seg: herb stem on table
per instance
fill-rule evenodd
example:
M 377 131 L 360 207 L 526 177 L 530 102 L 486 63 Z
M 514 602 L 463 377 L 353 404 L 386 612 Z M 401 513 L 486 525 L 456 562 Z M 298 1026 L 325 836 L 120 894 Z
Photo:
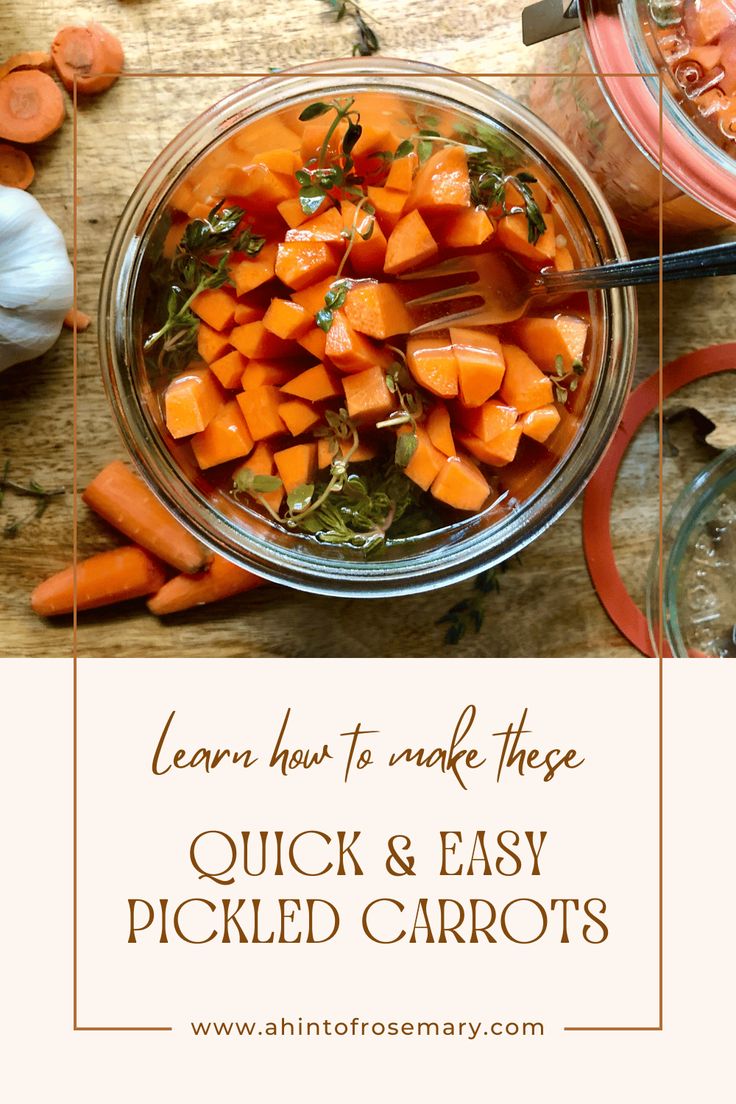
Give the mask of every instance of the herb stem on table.
M 32 478 L 27 484 L 23 484 L 9 477 L 11 464 L 10 459 L 5 459 L 0 477 L 0 507 L 4 506 L 6 491 L 18 497 L 28 497 L 36 499 L 36 503 L 33 509 L 19 518 L 9 517 L 3 527 L 3 536 L 7 538 L 15 537 L 25 525 L 34 520 L 40 519 L 50 503 L 52 499 L 63 496 L 66 492 L 64 487 L 45 488 Z

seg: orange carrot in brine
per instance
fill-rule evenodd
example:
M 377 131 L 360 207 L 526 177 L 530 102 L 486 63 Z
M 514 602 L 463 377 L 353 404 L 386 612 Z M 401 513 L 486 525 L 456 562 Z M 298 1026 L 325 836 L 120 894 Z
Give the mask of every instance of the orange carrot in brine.
M 76 564 L 77 607 L 80 611 L 96 608 L 155 593 L 163 586 L 166 576 L 162 565 L 144 549 L 131 545 L 96 554 Z M 55 616 L 72 612 L 74 600 L 74 568 L 70 566 L 42 582 L 34 591 L 31 597 L 32 609 L 41 616 Z
M 113 34 L 97 23 L 92 22 L 85 26 L 65 26 L 57 34 L 51 46 L 52 60 L 60 79 L 68 91 L 72 91 L 76 76 L 76 86 L 79 93 L 94 94 L 106 90 L 116 81 L 123 67 L 124 56 L 121 44 Z
M 25 190 L 32 183 L 35 173 L 31 160 L 26 152 L 6 143 L 0 143 L 0 184 Z
M 21 143 L 34 143 L 44 140 L 61 126 L 65 117 L 64 101 L 59 87 L 49 75 L 36 69 L 20 69 L 12 72 L 0 80 L 0 138 Z
M 126 536 L 180 571 L 191 573 L 201 571 L 212 556 L 164 507 L 140 478 L 118 461 L 114 461 L 105 467 L 85 490 L 82 497 L 87 505 Z
M 147 603 L 149 610 L 159 616 L 178 612 L 233 596 L 265 584 L 266 580 L 236 565 L 216 554 L 208 569 L 195 575 L 179 575 L 167 581 Z

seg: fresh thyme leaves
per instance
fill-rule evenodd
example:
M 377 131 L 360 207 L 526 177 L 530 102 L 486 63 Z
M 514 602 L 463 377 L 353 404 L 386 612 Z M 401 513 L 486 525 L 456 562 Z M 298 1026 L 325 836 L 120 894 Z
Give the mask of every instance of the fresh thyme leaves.
M 299 186 L 299 199 L 302 210 L 309 216 L 316 214 L 324 201 L 339 196 L 363 199 L 365 194 L 360 187 L 361 179 L 352 171 L 354 167 L 352 152 L 362 133 L 358 112 L 353 109 L 354 97 L 327 102 L 318 101 L 305 107 L 299 115 L 300 121 L 309 121 L 333 111 L 334 117 L 327 128 L 317 156 L 310 159 L 295 175 Z M 327 162 L 333 137 L 344 122 L 345 126 L 340 145 L 340 153 Z
M 479 632 L 483 624 L 485 613 L 484 605 L 489 595 L 500 591 L 499 575 L 504 574 L 515 561 L 521 562 L 517 556 L 479 574 L 473 581 L 472 589 L 467 597 L 454 604 L 444 615 L 437 620 L 436 624 L 447 626 L 444 637 L 445 643 L 452 645 L 459 643 L 468 630 L 472 629 L 475 633 Z
M 314 317 L 317 326 L 325 332 L 328 332 L 334 319 L 334 311 L 343 306 L 349 289 L 349 281 L 335 281 L 325 294 L 324 307 L 317 311 Z
M 0 507 L 4 506 L 6 491 L 18 497 L 29 497 L 36 500 L 32 510 L 19 517 L 11 516 L 6 520 L 3 526 L 3 537 L 8 538 L 15 537 L 26 524 L 41 517 L 44 513 L 53 498 L 65 495 L 65 487 L 45 488 L 36 481 L 31 479 L 26 485 L 9 478 L 11 464 L 9 459 L 5 459 L 0 477 Z
M 398 467 L 402 469 L 406 468 L 410 462 L 418 446 L 418 438 L 416 432 L 412 432 L 397 434 L 395 453 L 395 462 Z
M 377 35 L 368 24 L 360 7 L 354 0 L 323 0 L 335 15 L 335 21 L 339 22 L 348 14 L 353 20 L 355 25 L 357 38 L 353 45 L 352 50 L 353 55 L 370 56 L 379 51 L 380 45 Z
M 546 223 L 530 186 L 537 182 L 535 177 L 527 172 L 508 173 L 487 153 L 469 155 L 468 159 L 471 187 L 471 199 L 474 204 L 489 207 L 501 206 L 504 214 L 521 213 L 525 214 L 528 226 L 528 241 L 534 245 L 546 229 Z M 507 185 L 512 185 L 523 201 L 523 206 L 507 206 Z
M 339 494 L 325 494 L 326 487 L 316 486 L 317 504 L 297 520 L 298 527 L 323 543 L 356 547 L 368 552 L 377 548 L 383 543 L 395 524 L 416 502 L 416 486 L 394 465 L 373 467 L 361 464 L 361 474 L 349 473 L 345 478 Z
M 558 403 L 566 403 L 570 394 L 577 390 L 580 377 L 585 373 L 585 367 L 579 359 L 572 360 L 571 371 L 566 373 L 564 367 L 564 361 L 562 355 L 558 354 L 555 358 L 554 365 L 555 373 L 552 378 L 555 398 Z

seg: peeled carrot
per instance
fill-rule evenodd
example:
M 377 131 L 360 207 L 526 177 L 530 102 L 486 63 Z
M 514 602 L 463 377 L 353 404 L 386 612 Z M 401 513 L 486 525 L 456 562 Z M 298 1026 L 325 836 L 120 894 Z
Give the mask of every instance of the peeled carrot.
M 29 187 L 33 180 L 35 173 L 32 162 L 26 152 L 6 143 L 0 143 L 0 184 L 10 187 L 14 187 L 24 190 Z
M 23 51 L 11 56 L 7 61 L 0 65 L 0 80 L 12 72 L 19 69 L 40 69 L 48 72 L 52 66 L 52 60 L 50 54 L 44 51 Z
M 124 56 L 120 41 L 110 32 L 97 23 L 92 22 L 85 26 L 67 26 L 59 30 L 52 44 L 51 51 L 52 60 L 60 79 L 69 92 L 73 89 L 76 77 L 76 88 L 82 94 L 96 94 L 109 88 L 117 79 L 123 67 Z
M 233 564 L 217 554 L 208 569 L 195 575 L 178 575 L 162 585 L 147 603 L 149 611 L 159 616 L 179 612 L 236 595 L 265 584 L 266 580 Z
M 61 126 L 65 117 L 64 101 L 59 87 L 49 75 L 36 69 L 20 69 L 12 72 L 0 80 L 0 138 L 23 143 L 34 143 L 44 140 Z
M 89 327 L 91 320 L 87 314 L 76 308 L 71 308 L 64 317 L 63 321 L 63 325 L 67 328 L 72 330 L 76 328 L 78 332 L 83 332 Z
M 211 560 L 211 555 L 165 508 L 139 477 L 118 461 L 113 461 L 101 471 L 83 493 L 83 499 L 88 506 L 126 536 L 162 560 L 184 572 L 198 572 Z
M 166 578 L 165 571 L 159 562 L 144 549 L 131 545 L 96 554 L 85 560 L 78 562 L 76 567 L 77 607 L 80 611 L 104 606 L 154 593 L 162 587 Z M 32 609 L 41 616 L 55 616 L 71 612 L 74 604 L 74 568 L 70 566 L 42 582 L 31 594 Z

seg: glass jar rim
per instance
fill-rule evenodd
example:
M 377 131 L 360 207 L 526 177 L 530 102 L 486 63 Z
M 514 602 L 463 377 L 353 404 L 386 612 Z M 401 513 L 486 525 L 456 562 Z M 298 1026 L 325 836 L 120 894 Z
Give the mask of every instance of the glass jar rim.
M 100 298 L 100 350 L 105 384 L 124 440 L 144 478 L 173 514 L 188 528 L 223 555 L 273 581 L 324 594 L 370 597 L 416 592 L 462 580 L 513 555 L 548 527 L 570 504 L 589 477 L 613 433 L 633 375 L 636 308 L 631 288 L 606 292 L 608 338 L 595 396 L 591 396 L 586 424 L 566 456 L 518 510 L 483 533 L 466 539 L 458 532 L 441 548 L 417 553 L 402 560 L 327 560 L 246 534 L 226 516 L 218 515 L 182 474 L 162 440 L 147 425 L 142 401 L 131 382 L 129 318 L 136 273 L 151 228 L 179 179 L 195 158 L 259 112 L 271 113 L 295 99 L 318 93 L 327 68 L 339 86 L 361 90 L 363 80 L 381 80 L 367 90 L 408 92 L 400 78 L 416 77 L 415 94 L 500 123 L 491 113 L 493 108 L 506 114 L 505 128 L 553 172 L 575 203 L 599 257 L 626 257 L 626 248 L 618 224 L 595 182 L 553 133 L 528 110 L 493 87 L 436 66 L 391 59 L 341 59 L 281 71 L 235 91 L 207 109 L 179 133 L 150 166 L 135 189 L 119 221 L 104 270 Z M 578 188 L 603 229 L 595 235 L 579 199 L 548 160 L 552 150 Z M 449 94 L 459 83 L 466 98 L 462 103 Z M 618 350 L 615 375 L 610 363 L 612 347 Z M 526 526 L 519 534 L 518 519 L 523 513 Z M 209 139 L 202 142 L 202 130 L 210 127 Z M 511 131 L 509 119 L 520 129 Z M 121 295 L 124 309 L 116 309 Z M 466 533 L 475 519 L 467 520 Z

